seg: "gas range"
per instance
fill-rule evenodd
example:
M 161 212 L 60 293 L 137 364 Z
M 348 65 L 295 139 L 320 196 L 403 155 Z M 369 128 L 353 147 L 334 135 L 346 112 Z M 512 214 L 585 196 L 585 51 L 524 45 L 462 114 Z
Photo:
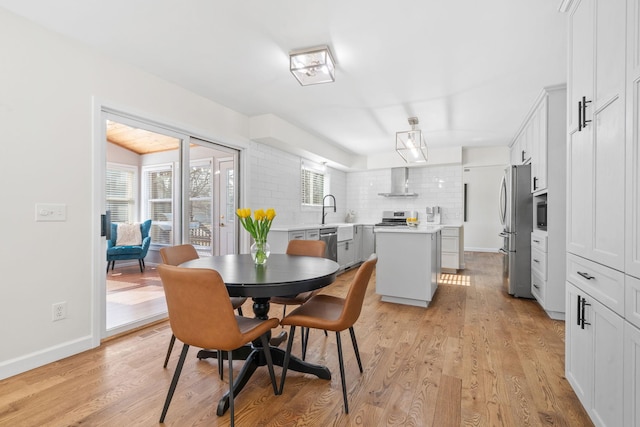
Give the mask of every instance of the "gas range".
M 417 218 L 419 214 L 415 211 L 383 211 L 382 221 L 374 225 L 377 227 L 408 227 L 406 221 L 407 218 L 413 217 Z

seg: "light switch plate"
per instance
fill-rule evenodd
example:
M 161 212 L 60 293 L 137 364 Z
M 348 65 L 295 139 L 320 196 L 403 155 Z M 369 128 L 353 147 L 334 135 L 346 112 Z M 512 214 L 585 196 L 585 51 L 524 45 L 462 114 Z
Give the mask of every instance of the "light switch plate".
M 36 221 L 66 221 L 66 204 L 61 204 L 37 203 L 35 209 L 36 217 Z

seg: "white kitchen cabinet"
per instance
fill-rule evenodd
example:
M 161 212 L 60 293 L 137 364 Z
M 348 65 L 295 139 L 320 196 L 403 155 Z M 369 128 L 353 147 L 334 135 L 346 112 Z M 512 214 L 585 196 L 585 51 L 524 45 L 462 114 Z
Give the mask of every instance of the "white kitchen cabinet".
M 544 95 L 535 108 L 531 120 L 531 125 L 533 129 L 531 148 L 532 152 L 531 161 L 531 193 L 538 192 L 547 188 L 547 127 L 548 95 L 543 91 Z M 560 111 L 564 111 L 566 107 L 563 102 Z M 565 137 L 566 132 L 563 129 L 561 137 Z M 558 114 L 554 110 L 551 114 Z M 563 119 L 566 115 L 562 114 Z
M 569 124 L 567 172 L 568 208 L 567 250 L 571 252 L 620 270 L 624 269 L 625 125 L 625 46 L 626 0 L 580 0 L 572 3 L 569 12 L 569 47 L 568 118 Z
M 564 234 L 556 233 L 550 234 L 546 231 L 535 228 L 531 235 L 531 249 L 532 293 L 538 302 L 551 318 L 562 321 L 565 317 L 565 293 L 566 260 L 564 240 Z M 564 220 L 557 226 L 564 230 Z
M 624 328 L 624 407 L 624 426 L 629 426 L 633 427 L 640 426 L 640 333 L 640 329 L 625 321 Z
M 510 152 L 511 164 L 516 165 L 526 164 L 530 161 L 532 150 L 532 135 L 533 129 L 526 122 L 525 125 L 517 134 L 510 146 Z
M 518 165 L 523 164 L 522 153 L 520 146 L 521 148 L 521 140 L 517 137 L 513 142 L 510 147 L 510 164 L 513 165 Z
M 319 240 L 320 236 L 319 235 L 319 229 L 307 229 L 309 230 L 305 230 L 305 239 L 308 240 Z
M 457 270 L 464 268 L 464 230 L 462 226 L 443 226 L 441 233 L 441 264 L 443 272 L 453 273 L 457 273 Z
M 343 270 L 352 266 L 355 262 L 355 248 L 353 243 L 353 239 L 342 241 L 337 243 L 337 253 L 338 263 L 341 269 Z
M 291 230 L 287 229 L 275 230 L 271 230 L 268 235 L 268 241 L 272 253 L 285 253 L 290 240 L 319 240 L 319 228 L 312 228 L 310 229 L 301 229 Z
M 306 237 L 306 231 L 304 230 L 298 230 L 296 231 L 290 231 L 288 234 L 288 239 L 291 240 L 304 240 Z
M 381 301 L 423 307 L 427 307 L 437 289 L 440 263 L 440 231 L 431 232 L 406 230 L 385 230 L 376 232 L 376 252 L 378 256 L 378 261 L 376 269 L 376 293 L 381 294 Z
M 600 303 L 594 298 L 573 284 L 567 282 L 567 292 L 566 311 L 568 315 L 566 325 L 566 340 L 565 369 L 566 377 L 583 405 L 596 425 L 614 427 L 623 425 L 623 394 L 624 362 L 623 358 L 624 328 L 624 320 L 617 314 Z
M 627 275 L 625 278 L 624 314 L 625 320 L 636 326 L 638 328 L 640 328 L 640 279 Z
M 354 243 L 354 257 L 356 263 L 363 261 L 363 225 L 355 225 L 354 228 L 353 245 Z
M 625 227 L 626 231 L 625 272 L 640 279 L 640 146 L 640 43 L 640 23 L 638 18 L 640 11 L 640 0 L 628 0 L 628 14 L 627 44 L 628 48 L 627 63 L 627 118 L 630 123 L 627 127 L 626 174 L 626 216 Z
M 365 261 L 369 258 L 371 254 L 375 253 L 375 242 L 374 225 L 364 225 L 362 231 L 362 256 L 361 261 Z

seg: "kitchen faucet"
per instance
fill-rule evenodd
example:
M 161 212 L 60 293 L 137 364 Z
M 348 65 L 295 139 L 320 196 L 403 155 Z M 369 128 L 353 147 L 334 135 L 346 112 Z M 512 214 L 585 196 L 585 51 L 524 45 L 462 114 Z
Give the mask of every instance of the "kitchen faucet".
M 326 194 L 323 199 L 322 214 L 322 219 L 321 224 L 324 225 L 325 223 L 325 217 L 327 213 L 325 213 L 325 208 L 328 207 L 333 207 L 333 211 L 335 214 L 336 210 L 336 201 L 335 197 L 331 194 Z M 325 205 L 325 199 L 330 196 L 333 200 L 333 205 Z

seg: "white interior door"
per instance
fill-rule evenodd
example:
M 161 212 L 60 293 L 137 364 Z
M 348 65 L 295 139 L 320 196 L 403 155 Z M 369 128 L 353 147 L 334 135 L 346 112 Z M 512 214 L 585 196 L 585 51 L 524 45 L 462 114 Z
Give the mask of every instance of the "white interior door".
M 224 159 L 219 162 L 219 188 L 218 192 L 219 198 L 219 216 L 218 227 L 219 237 L 219 245 L 218 249 L 220 255 L 232 254 L 236 253 L 237 243 L 237 224 L 235 212 L 237 208 L 236 199 L 236 185 L 235 162 L 233 159 Z

